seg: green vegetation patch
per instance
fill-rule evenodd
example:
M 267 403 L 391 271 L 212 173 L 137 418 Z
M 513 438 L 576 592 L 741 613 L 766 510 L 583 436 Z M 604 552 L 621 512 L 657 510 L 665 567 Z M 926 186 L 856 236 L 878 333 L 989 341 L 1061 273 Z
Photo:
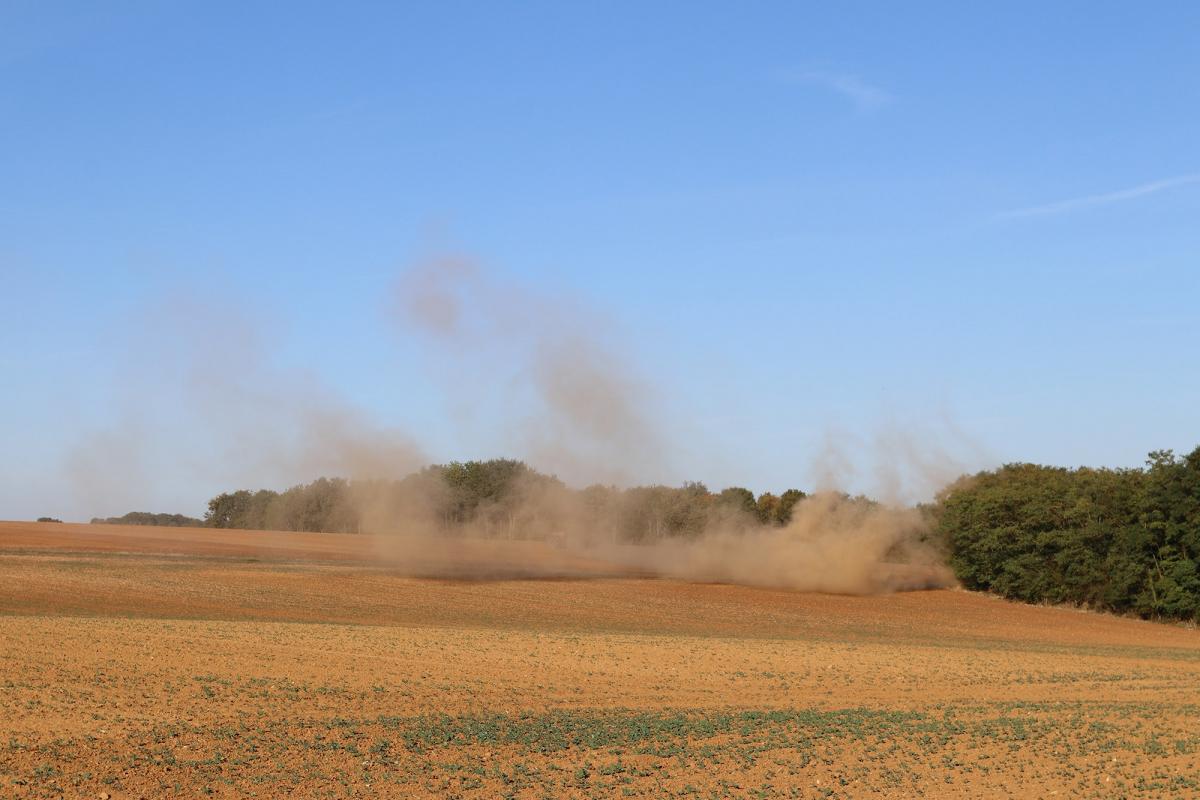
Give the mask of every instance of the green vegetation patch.
M 870 735 L 882 735 L 898 726 L 920 722 L 925 717 L 920 713 L 853 709 L 833 711 L 801 710 L 654 713 L 557 711 L 541 715 L 424 716 L 415 718 L 381 717 L 378 721 L 386 728 L 400 731 L 401 738 L 410 749 L 476 744 L 519 745 L 536 752 L 550 752 L 574 748 L 598 748 L 614 746 L 633 746 L 646 743 L 692 741 L 727 735 L 750 736 L 769 727 L 803 734 L 805 738 L 859 738 Z

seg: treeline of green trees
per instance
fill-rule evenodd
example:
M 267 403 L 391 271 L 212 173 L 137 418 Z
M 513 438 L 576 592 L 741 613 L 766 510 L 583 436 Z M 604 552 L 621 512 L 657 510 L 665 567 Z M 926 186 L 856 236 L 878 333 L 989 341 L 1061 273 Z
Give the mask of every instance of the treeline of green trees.
M 390 525 L 425 525 L 434 532 L 516 537 L 546 537 L 575 526 L 618 541 L 639 542 L 671 537 L 696 537 L 719 521 L 724 526 L 784 525 L 790 520 L 794 505 L 806 495 L 798 490 L 756 495 L 746 488 L 734 487 L 715 493 L 700 483 L 688 483 L 681 487 L 643 486 L 624 489 L 599 484 L 577 491 L 517 460 L 496 459 L 433 465 L 398 481 L 352 481 L 324 478 L 279 492 L 269 490 L 224 492 L 210 500 L 204 523 L 211 527 L 331 532 L 386 529 Z
M 179 514 L 156 513 L 146 512 L 131 512 L 119 517 L 95 518 L 90 519 L 91 524 L 136 525 L 178 527 L 192 527 L 204 525 L 203 520 Z
M 1150 618 L 1200 620 L 1200 446 L 1183 457 L 1166 450 L 1151 453 L 1144 469 L 1061 468 L 1017 463 L 961 479 L 942 491 L 934 503 L 924 508 L 959 580 L 968 588 L 1034 603 L 1070 603 Z M 351 481 L 323 478 L 282 491 L 235 491 L 213 497 L 203 521 L 178 515 L 135 513 L 93 522 L 328 532 L 386 531 L 389 527 L 424 527 L 431 533 L 544 538 L 575 528 L 616 541 L 635 543 L 674 537 L 694 538 L 717 526 L 723 531 L 787 525 L 803 491 L 756 495 L 740 486 L 713 493 L 701 483 L 625 488 L 598 485 L 575 490 L 519 461 L 499 459 L 430 466 L 399 481 Z
M 1168 450 L 1151 452 L 1145 469 L 1067 469 L 1016 463 L 960 480 L 942 493 L 936 508 L 938 529 L 949 545 L 952 568 L 966 588 L 991 591 L 1009 598 L 1031 602 L 1072 603 L 1149 618 L 1200 619 L 1200 447 L 1181 457 Z

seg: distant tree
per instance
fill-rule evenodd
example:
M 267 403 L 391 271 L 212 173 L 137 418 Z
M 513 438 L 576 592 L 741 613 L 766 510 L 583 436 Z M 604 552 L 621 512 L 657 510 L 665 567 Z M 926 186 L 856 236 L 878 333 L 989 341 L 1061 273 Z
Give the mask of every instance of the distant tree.
M 449 506 L 447 510 L 450 521 L 460 524 L 475 520 L 479 507 L 498 503 L 510 492 L 519 479 L 531 471 L 523 462 L 507 459 L 494 459 L 486 461 L 453 462 L 440 468 L 449 492 L 448 496 Z
M 216 528 L 235 528 L 242 527 L 250 521 L 250 512 L 255 506 L 253 494 L 247 490 L 239 490 L 231 493 L 223 493 L 211 499 L 208 504 L 208 509 L 204 518 L 205 525 Z
M 770 525 L 775 524 L 778 517 L 780 500 L 778 496 L 768 492 L 763 492 L 758 498 L 755 505 L 755 514 L 759 523 L 763 525 Z
M 795 505 L 807 496 L 805 492 L 795 489 L 789 489 L 781 493 L 776 511 L 772 521 L 775 525 L 785 526 L 790 523 Z
M 42 523 L 61 523 L 63 520 L 55 518 L 52 517 L 44 516 L 39 518 L 35 521 Z
M 665 528 L 664 533 L 669 536 L 693 539 L 702 535 L 709 527 L 715 499 L 704 484 L 699 482 L 688 482 L 678 489 L 664 487 L 658 496 L 658 501 L 663 504 Z
M 689 483 L 679 489 L 660 485 L 634 487 L 620 491 L 619 500 L 618 530 L 620 538 L 629 542 L 651 542 L 670 537 L 693 538 L 702 535 L 708 524 L 712 497 L 701 484 Z
M 731 509 L 757 517 L 757 506 L 754 494 L 748 489 L 741 487 L 730 487 L 721 491 L 717 497 L 718 503 L 727 509 Z
M 358 525 L 357 515 L 349 499 L 349 484 L 343 479 L 330 479 L 322 477 L 308 484 L 297 485 L 275 497 L 266 497 L 261 513 L 271 526 L 282 530 L 344 533 L 357 531 Z M 256 496 L 250 505 L 256 510 L 262 501 Z

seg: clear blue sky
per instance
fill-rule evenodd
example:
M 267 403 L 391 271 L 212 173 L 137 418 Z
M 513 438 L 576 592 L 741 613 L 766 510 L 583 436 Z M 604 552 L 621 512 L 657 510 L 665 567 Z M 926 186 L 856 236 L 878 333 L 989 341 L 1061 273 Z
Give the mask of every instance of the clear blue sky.
M 436 459 L 496 455 L 503 432 L 460 427 L 419 344 L 398 334 L 383 312 L 399 269 L 442 244 L 473 254 L 506 280 L 581 299 L 608 319 L 667 409 L 665 424 L 688 457 L 659 478 L 776 489 L 813 482 L 811 460 L 829 431 L 846 432 L 867 451 L 878 429 L 933 431 L 972 468 L 1013 460 L 1135 466 L 1151 448 L 1191 449 L 1200 437 L 1200 3 L 923 3 L 82 3 L 0 2 L 0 518 L 125 512 L 63 497 L 59 475 L 74 443 L 121 418 L 130 324 L 192 289 L 268 322 L 279 369 L 304 369 L 370 416 L 414 431 Z M 118 504 L 194 513 L 229 480 L 162 466 Z

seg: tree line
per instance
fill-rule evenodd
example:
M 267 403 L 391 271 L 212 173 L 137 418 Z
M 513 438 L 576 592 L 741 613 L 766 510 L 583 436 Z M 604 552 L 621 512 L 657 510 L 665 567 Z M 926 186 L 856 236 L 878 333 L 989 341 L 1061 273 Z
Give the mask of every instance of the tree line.
M 1151 452 L 1143 469 L 1062 468 L 1020 462 L 958 479 L 922 510 L 931 522 L 933 538 L 949 553 L 949 564 L 965 587 L 1032 603 L 1068 603 L 1149 618 L 1200 620 L 1200 447 L 1181 457 L 1169 450 Z M 414 527 L 437 535 L 476 535 L 518 538 L 552 538 L 571 528 L 616 542 L 645 543 L 673 537 L 696 538 L 711 530 L 733 531 L 787 525 L 805 492 L 793 489 L 778 495 L 733 487 L 713 493 L 702 483 L 624 488 L 597 485 L 577 490 L 516 460 L 494 459 L 429 466 L 398 481 L 352 481 L 326 477 L 279 492 L 267 489 L 226 492 L 210 499 L 204 519 L 138 512 L 94 522 L 352 533 Z
M 90 520 L 90 524 L 137 525 L 175 527 L 195 527 L 203 525 L 204 521 L 200 519 L 179 514 L 143 512 L 134 511 L 118 517 L 99 518 L 95 517 Z M 42 518 L 38 521 L 59 521 L 46 518 Z
M 1195 620 L 1200 618 L 1200 450 L 1200 446 L 1183 457 L 1168 450 L 1151 452 L 1143 469 L 1056 468 L 1031 464 L 1011 464 L 960 480 L 942 492 L 936 504 L 937 529 L 949 546 L 951 566 L 966 588 L 988 591 L 1026 602 L 1070 603 L 1148 618 Z
M 424 527 L 430 532 L 449 535 L 468 534 L 514 538 L 547 538 L 574 527 L 617 541 L 636 543 L 671 537 L 695 538 L 718 523 L 725 527 L 784 526 L 790 520 L 794 506 L 806 493 L 793 489 L 778 495 L 734 487 L 713 493 L 703 483 L 689 482 L 678 488 L 658 485 L 622 488 L 597 484 L 577 491 L 518 460 L 494 459 L 433 465 L 397 481 L 350 481 L 338 478 L 322 478 L 278 492 L 270 490 L 242 490 L 220 494 L 209 501 L 203 524 L 212 527 L 349 533 L 393 527 Z

